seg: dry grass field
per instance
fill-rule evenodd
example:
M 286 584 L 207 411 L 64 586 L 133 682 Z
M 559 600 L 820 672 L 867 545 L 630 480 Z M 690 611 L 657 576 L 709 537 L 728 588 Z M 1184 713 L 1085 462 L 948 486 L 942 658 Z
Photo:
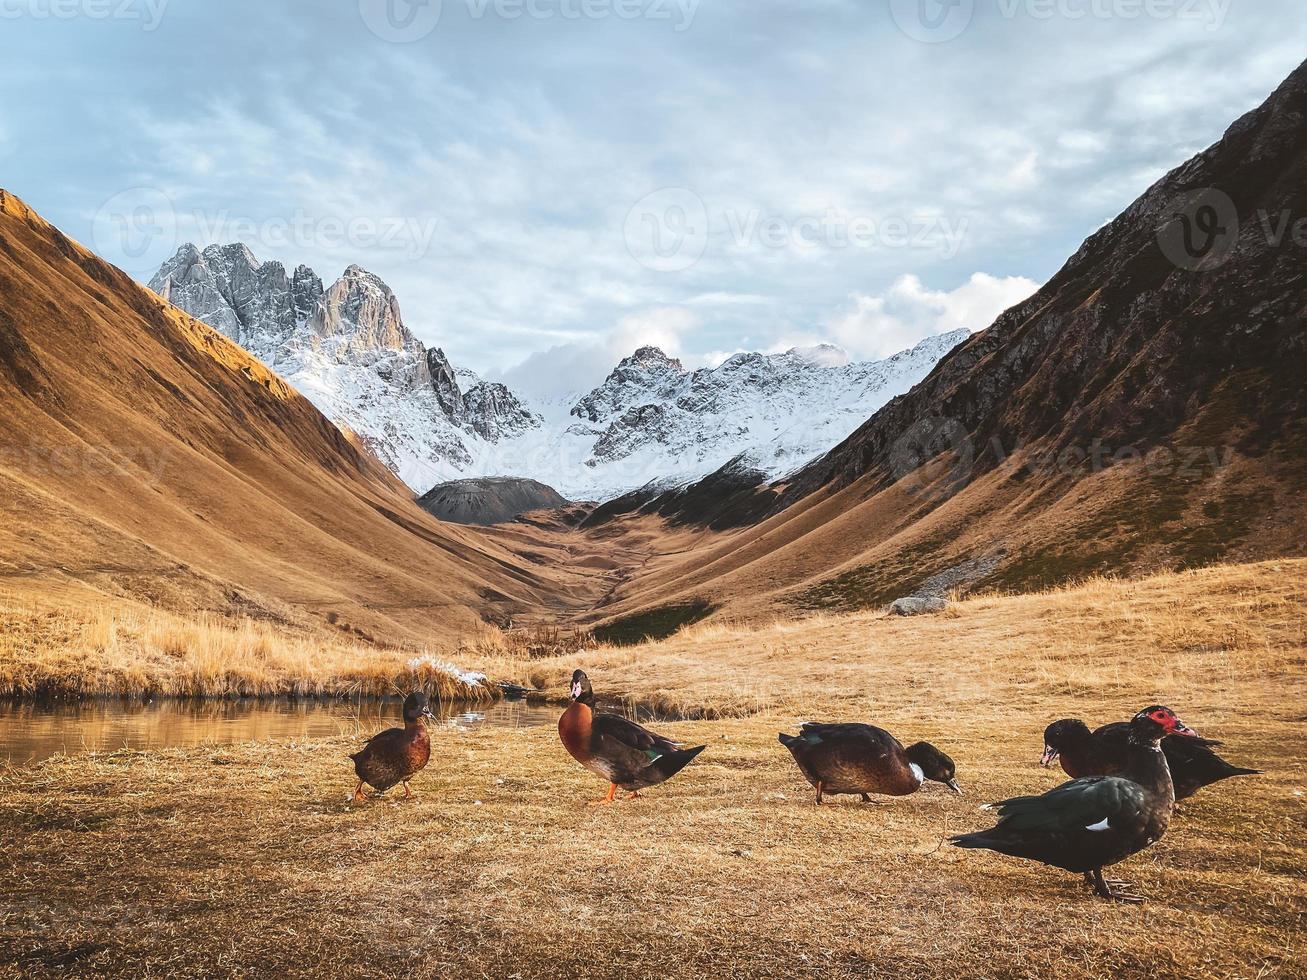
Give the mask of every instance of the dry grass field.
M 19 698 L 148 697 L 214 698 L 291 696 L 300 697 L 384 696 L 419 687 L 446 700 L 483 701 L 498 697 L 496 688 L 466 678 L 457 665 L 468 648 L 457 649 L 452 660 L 420 650 L 385 649 L 259 621 L 204 614 L 189 617 L 129 602 L 73 604 L 65 597 L 0 594 L 0 696 Z M 470 643 L 500 643 L 498 632 L 489 629 Z
M 1045 595 L 974 598 L 938 619 L 901 620 L 862 615 L 759 626 L 700 625 L 662 644 L 527 661 L 489 660 L 472 666 L 542 684 L 553 696 L 582 659 L 601 694 L 626 695 L 690 719 L 659 727 L 709 749 L 680 776 L 635 802 L 589 808 L 604 787 L 568 759 L 551 728 L 442 734 L 416 799 L 349 804 L 351 739 L 54 759 L 30 769 L 1 770 L 0 962 L 22 974 L 523 976 L 1296 977 L 1307 971 L 1301 941 L 1307 902 L 1307 684 L 1307 561 L 1283 561 L 1125 582 L 1096 581 Z M 1151 898 L 1143 907 L 1113 905 L 1091 898 L 1070 874 L 943 845 L 948 834 L 985 825 L 979 802 L 1053 786 L 1059 777 L 1036 766 L 1046 722 L 1073 714 L 1099 724 L 1155 701 L 1170 703 L 1199 731 L 1225 740 L 1228 757 L 1269 772 L 1209 788 L 1184 805 L 1162 843 L 1118 868 Z M 963 798 L 929 785 L 914 797 L 866 806 L 847 798 L 819 809 L 775 735 L 804 718 L 876 721 L 905 739 L 931 739 L 957 759 Z

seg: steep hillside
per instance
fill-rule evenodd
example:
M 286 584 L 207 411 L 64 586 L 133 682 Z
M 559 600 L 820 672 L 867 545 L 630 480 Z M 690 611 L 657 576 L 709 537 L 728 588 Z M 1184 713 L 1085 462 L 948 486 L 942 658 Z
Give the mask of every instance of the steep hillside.
M 160 299 L 58 232 L 11 194 L 0 194 L 0 430 L 0 591 L 65 596 L 69 604 L 112 598 L 141 601 L 187 612 L 237 613 L 294 627 L 346 632 L 351 637 L 406 644 L 445 641 L 548 601 L 556 589 L 547 569 L 519 559 L 490 539 L 438 522 L 414 505 L 406 488 L 289 386 L 234 343 Z
M 781 484 L 760 488 L 745 501 L 731 480 L 727 514 L 763 521 L 687 561 L 670 558 L 615 596 L 610 615 L 700 597 L 740 611 L 780 603 L 805 608 L 872 606 L 909 592 L 971 586 L 1028 589 L 1090 573 L 1173 568 L 1307 551 L 1304 401 L 1307 348 L 1307 69 L 1304 65 L 1260 108 L 1235 123 L 1219 143 L 1160 180 L 1120 217 L 1093 235 L 1044 288 L 952 352 L 911 392 L 890 402 L 843 443 Z M 708 521 L 719 514 L 696 494 L 695 512 Z M 667 513 L 666 500 L 645 507 Z

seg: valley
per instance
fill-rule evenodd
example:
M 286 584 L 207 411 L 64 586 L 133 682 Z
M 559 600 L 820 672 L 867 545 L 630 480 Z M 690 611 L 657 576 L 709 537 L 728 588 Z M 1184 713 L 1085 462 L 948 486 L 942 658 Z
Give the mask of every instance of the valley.
M 1101 580 L 1042 594 L 964 600 L 947 616 L 907 621 L 870 612 L 753 624 L 702 623 L 663 643 L 524 660 L 487 660 L 480 666 L 562 699 L 575 666 L 585 666 L 602 694 L 621 692 L 671 718 L 657 728 L 707 751 L 684 773 L 636 801 L 590 809 L 604 787 L 563 753 L 553 727 L 433 733 L 438 755 L 413 784 L 418 797 L 351 805 L 348 759 L 360 739 L 349 736 L 51 759 L 32 772 L 0 768 L 0 818 L 8 899 L 0 910 L 0 958 L 34 974 L 63 970 L 119 976 L 265 971 L 372 976 L 383 961 L 410 975 L 863 977 L 869 974 L 1091 978 L 1128 973 L 1198 977 L 1300 976 L 1304 968 L 1300 917 L 1307 906 L 1304 772 L 1307 562 L 1290 560 L 1122 581 Z M 1072 874 L 944 846 L 948 834 L 988 825 L 979 803 L 1054 787 L 1064 776 L 1038 768 L 1044 726 L 1058 717 L 1117 720 L 1160 697 L 1204 735 L 1222 739 L 1226 756 L 1267 772 L 1209 787 L 1184 804 L 1163 842 L 1114 869 L 1150 898 L 1142 907 L 1093 901 Z M 956 759 L 963 797 L 931 786 L 910 797 L 867 805 L 847 796 L 820 808 L 775 735 L 811 718 L 866 718 L 907 739 L 928 738 Z

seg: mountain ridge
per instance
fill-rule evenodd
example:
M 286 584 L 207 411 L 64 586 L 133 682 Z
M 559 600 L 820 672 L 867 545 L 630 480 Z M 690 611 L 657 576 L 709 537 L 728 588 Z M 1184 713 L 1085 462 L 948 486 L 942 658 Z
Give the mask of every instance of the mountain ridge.
M 737 616 L 769 608 L 819 609 L 873 607 L 942 580 L 961 588 L 1038 589 L 1095 574 L 1130 574 L 1307 552 L 1307 521 L 1303 501 L 1307 359 L 1307 250 L 1266 233 L 1266 217 L 1307 218 L 1307 67 L 1304 63 L 1265 102 L 1235 122 L 1220 141 L 1159 179 L 1117 218 L 1089 236 L 1051 281 L 945 356 L 913 390 L 891 400 L 834 448 L 781 480 L 744 490 L 722 470 L 723 494 L 690 493 L 688 510 L 671 495 L 640 502 L 643 510 L 704 527 L 733 514 L 738 531 L 684 561 L 667 563 L 613 595 L 607 617 L 638 616 L 653 603 L 708 601 Z
M 307 395 L 324 413 L 355 433 L 394 472 L 419 494 L 435 485 L 471 477 L 514 476 L 556 486 L 569 499 L 613 499 L 660 480 L 687 485 L 744 452 L 760 471 L 774 477 L 797 467 L 840 440 L 886 398 L 907 390 L 968 333 L 964 329 L 926 338 L 911 349 L 881 361 L 851 363 L 834 348 L 795 349 L 779 354 L 736 354 L 718 366 L 691 371 L 652 345 L 637 349 L 592 390 L 531 406 L 505 386 L 454 366 L 439 347 L 427 348 L 405 327 L 396 296 L 380 278 L 353 264 L 328 290 L 306 265 L 289 278 L 279 262 L 260 263 L 247 246 L 182 246 L 150 282 L 151 288 L 236 340 Z

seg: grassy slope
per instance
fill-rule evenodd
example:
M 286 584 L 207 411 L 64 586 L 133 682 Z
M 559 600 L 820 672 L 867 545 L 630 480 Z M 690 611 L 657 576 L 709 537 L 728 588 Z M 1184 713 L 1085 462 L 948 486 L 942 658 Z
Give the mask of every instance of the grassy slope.
M 664 725 L 675 736 L 710 748 L 686 773 L 637 802 L 594 811 L 583 804 L 602 788 L 565 756 L 550 729 L 443 735 L 417 801 L 347 806 L 349 740 L 60 760 L 0 775 L 0 875 L 8 900 L 0 906 L 0 961 L 132 975 L 284 970 L 298 974 L 732 976 L 1301 976 L 1301 922 L 1307 907 L 1304 771 L 1307 562 L 1285 561 L 1021 597 L 972 599 L 950 616 L 909 622 L 862 615 L 744 629 L 705 623 L 659 646 L 592 651 L 586 662 L 601 689 L 731 718 Z M 1120 868 L 1154 898 L 1143 908 L 1109 906 L 1086 897 L 1069 875 L 940 846 L 946 834 L 983 825 L 977 802 L 1056 784 L 1035 765 L 1045 722 L 1072 713 L 1100 723 L 1156 700 L 1171 701 L 1196 728 L 1226 739 L 1230 758 L 1272 771 L 1205 791 L 1185 805 L 1164 842 Z M 887 805 L 811 807 L 808 789 L 775 739 L 777 729 L 814 716 L 875 719 L 907 739 L 930 738 L 954 755 L 967 795 L 959 800 L 933 788 Z M 502 666 L 561 690 L 573 657 Z
M 275 620 L 295 630 L 409 646 L 460 638 L 484 625 L 555 599 L 562 587 L 585 593 L 566 573 L 520 559 L 479 532 L 440 523 L 413 504 L 410 491 L 289 387 L 229 340 L 163 301 L 58 232 L 12 195 L 0 190 L 0 469 L 0 591 L 28 596 L 82 590 L 71 610 L 87 601 L 123 599 L 190 613 L 198 611 Z

